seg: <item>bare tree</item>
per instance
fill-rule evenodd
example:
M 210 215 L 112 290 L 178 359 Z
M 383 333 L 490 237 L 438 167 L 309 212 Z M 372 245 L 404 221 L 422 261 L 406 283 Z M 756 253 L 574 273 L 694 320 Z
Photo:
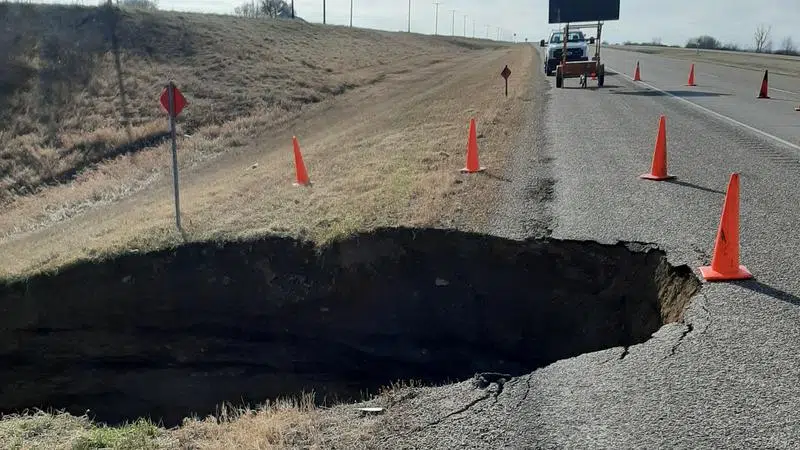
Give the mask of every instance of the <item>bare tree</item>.
M 699 37 L 690 39 L 686 45 L 686 48 L 715 49 L 719 49 L 721 46 L 720 42 L 715 38 L 711 36 L 704 35 Z
M 245 2 L 240 5 L 234 8 L 234 14 L 241 17 L 254 18 L 258 17 L 258 11 L 255 6 L 253 2 Z
M 253 1 L 247 1 L 234 8 L 234 14 L 241 17 L 256 18 L 287 18 L 292 17 L 292 7 L 283 0 L 258 0 L 257 2 Z
M 120 3 L 125 7 L 140 9 L 153 10 L 158 10 L 157 0 L 122 0 Z
M 264 16 L 269 18 L 290 17 L 292 12 L 291 7 L 283 0 L 261 0 L 260 9 L 260 13 Z
M 654 37 L 651 42 L 653 45 L 660 46 L 662 45 L 662 38 L 660 37 Z
M 754 35 L 755 45 L 755 51 L 759 53 L 767 51 L 766 47 L 770 37 L 771 27 L 772 26 L 766 27 L 763 25 L 759 25 Z
M 796 52 L 793 42 L 792 38 L 791 36 L 787 36 L 787 37 L 783 39 L 781 46 L 781 52 L 787 55 L 794 55 Z

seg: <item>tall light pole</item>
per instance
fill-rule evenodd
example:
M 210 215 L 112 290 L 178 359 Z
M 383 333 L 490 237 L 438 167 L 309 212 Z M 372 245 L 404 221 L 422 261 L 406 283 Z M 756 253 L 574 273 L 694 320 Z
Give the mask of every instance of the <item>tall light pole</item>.
M 475 36 L 476 20 L 473 20 L 473 30 L 472 37 L 474 40 Z
M 463 16 L 464 20 L 464 32 L 463 36 L 466 37 L 467 35 L 467 17 L 469 16 L 465 15 Z
M 489 39 L 489 33 L 490 25 L 486 25 L 486 38 Z
M 412 32 L 411 31 L 411 5 L 412 1 L 410 0 L 409 0 L 408 7 L 408 33 Z
M 456 10 L 450 10 L 452 14 L 452 22 L 451 31 L 451 35 L 454 36 L 454 30 L 455 18 L 455 14 Z
M 353 23 L 353 0 L 350 0 L 350 26 L 352 29 Z
M 441 2 L 434 2 L 435 8 L 435 35 L 438 35 L 438 9 Z
M 326 24 L 326 2 L 327 1 L 323 0 L 323 24 Z
M 501 28 L 499 27 L 497 27 L 497 39 L 499 42 L 500 38 L 500 34 Z

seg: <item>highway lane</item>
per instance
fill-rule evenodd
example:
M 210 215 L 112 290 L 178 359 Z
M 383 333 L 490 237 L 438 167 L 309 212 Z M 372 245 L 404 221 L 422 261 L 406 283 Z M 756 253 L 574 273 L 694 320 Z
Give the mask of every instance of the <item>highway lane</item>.
M 576 80 L 567 80 L 567 89 L 551 89 L 544 138 L 552 143 L 555 182 L 554 237 L 614 242 L 620 240 L 655 242 L 667 251 L 673 264 L 709 264 L 727 182 L 732 171 L 741 172 L 742 262 L 758 277 L 755 281 L 704 285 L 687 312 L 686 324 L 665 325 L 649 342 L 629 348 L 627 355 L 619 348 L 559 361 L 506 388 L 510 397 L 522 400 L 517 411 L 504 417 L 502 428 L 516 434 L 505 442 L 509 447 L 608 448 L 791 448 L 800 442 L 800 297 L 800 152 L 670 96 L 653 95 L 620 74 L 609 75 L 604 89 L 579 89 Z M 730 69 L 697 64 L 699 87 L 683 88 L 688 64 L 620 51 L 609 51 L 606 61 L 612 67 L 632 73 L 636 58 L 642 61 L 644 80 L 662 89 L 730 93 L 724 96 L 685 96 L 693 102 L 794 143 L 798 143 L 800 116 L 780 101 L 755 101 L 754 87 L 743 72 L 725 79 Z M 649 171 L 658 118 L 662 113 L 667 116 L 669 172 L 678 176 L 677 183 L 640 181 L 638 175 Z M 707 73 L 721 76 L 711 87 Z
M 754 70 L 701 62 L 695 62 L 695 87 L 686 87 L 691 61 L 663 57 L 644 53 L 613 49 L 603 49 L 601 55 L 607 67 L 633 77 L 637 60 L 640 64 L 642 82 L 678 96 L 796 145 L 795 151 L 800 155 L 800 112 L 793 111 L 800 103 L 800 79 L 776 74 L 769 74 L 769 99 L 757 99 L 764 73 L 760 70 Z M 653 91 L 645 90 L 646 86 L 631 86 L 628 95 L 653 95 Z
M 547 103 L 530 124 L 531 137 L 523 139 L 516 158 L 553 161 L 546 167 L 529 164 L 514 174 L 533 182 L 542 177 L 554 178 L 552 201 L 547 209 L 554 237 L 612 243 L 621 240 L 656 243 L 667 252 L 672 264 L 696 267 L 709 263 L 730 173 L 741 173 L 741 261 L 755 274 L 756 280 L 733 283 L 705 284 L 688 307 L 684 323 L 665 325 L 646 342 L 626 349 L 618 347 L 563 360 L 505 383 L 497 396 L 476 388 L 470 381 L 424 390 L 407 405 L 394 405 L 410 412 L 398 427 L 414 429 L 402 438 L 403 448 L 547 448 L 602 449 L 795 448 L 800 440 L 800 296 L 800 158 L 795 149 L 676 98 L 662 95 L 630 94 L 645 89 L 620 74 L 610 74 L 603 89 L 578 89 L 576 80 L 567 80 L 567 89 L 555 89 L 552 76 L 539 94 Z M 669 172 L 678 177 L 675 182 L 655 182 L 638 179 L 650 169 L 659 115 L 667 116 Z M 524 229 L 530 206 L 519 201 L 519 226 L 510 229 Z M 751 96 L 725 96 L 733 106 L 754 101 Z M 753 117 L 740 116 L 750 128 L 759 125 L 756 112 Z

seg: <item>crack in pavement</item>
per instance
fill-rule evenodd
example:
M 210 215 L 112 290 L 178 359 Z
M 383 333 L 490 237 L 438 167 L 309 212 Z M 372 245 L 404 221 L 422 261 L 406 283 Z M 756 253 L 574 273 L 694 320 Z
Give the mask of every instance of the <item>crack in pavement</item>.
M 438 425 L 447 419 L 466 412 L 471 408 L 481 402 L 492 396 L 497 404 L 497 397 L 503 392 L 504 384 L 514 378 L 509 374 L 498 373 L 492 372 L 487 372 L 483 373 L 476 373 L 473 379 L 473 384 L 476 388 L 485 389 L 495 384 L 498 389 L 488 391 L 485 395 L 476 399 L 464 406 L 440 418 L 426 424 L 422 426 L 418 426 L 411 430 L 408 434 Z M 522 400 L 526 399 L 530 388 L 530 379 L 531 373 L 528 377 L 527 386 L 527 390 Z
M 686 328 L 671 349 L 670 355 L 668 356 L 674 356 L 678 348 L 683 341 L 686 336 L 694 330 L 694 326 L 690 323 L 686 323 Z
M 670 354 L 666 357 L 670 357 L 675 355 L 679 347 L 687 336 L 695 331 L 695 321 L 691 318 L 687 317 L 683 324 L 687 327 L 686 328 L 671 349 Z M 703 300 L 707 300 L 707 298 L 703 293 L 699 293 L 695 303 L 704 313 L 705 317 L 700 319 L 705 319 L 705 326 L 698 330 L 699 334 L 704 334 L 707 330 L 711 323 L 711 315 L 704 302 L 699 301 L 701 296 Z
M 701 334 L 705 333 L 710 326 L 712 322 L 712 316 L 710 312 L 706 306 L 706 302 L 708 299 L 704 293 L 699 293 L 697 298 L 696 303 L 701 309 L 705 314 L 705 326 L 698 332 Z M 699 301 L 700 299 L 701 296 L 703 301 Z M 694 323 L 694 319 L 692 322 Z
M 622 352 L 619 356 L 614 356 L 610 357 L 606 360 L 599 363 L 597 364 L 602 365 L 603 365 L 615 360 L 618 361 L 624 359 L 628 354 L 628 352 L 629 346 L 624 346 Z M 613 348 L 609 350 L 613 350 L 615 348 Z
M 515 407 L 515 408 L 519 408 L 527 399 L 531 389 L 531 379 L 534 373 L 530 373 L 526 378 L 525 383 L 526 381 L 526 389 L 522 397 L 517 403 Z
M 467 412 L 470 408 L 487 399 L 493 394 L 488 393 L 487 394 L 474 400 L 461 408 L 448 414 L 425 425 L 416 427 L 406 434 L 407 435 L 411 433 L 420 431 L 438 425 L 448 418 Z

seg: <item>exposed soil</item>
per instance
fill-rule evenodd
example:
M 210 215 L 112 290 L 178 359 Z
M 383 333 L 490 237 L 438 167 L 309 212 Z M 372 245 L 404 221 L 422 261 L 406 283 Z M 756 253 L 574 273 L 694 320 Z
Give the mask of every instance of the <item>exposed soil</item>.
M 4 414 L 34 407 L 64 409 L 78 416 L 89 410 L 97 419 L 114 423 L 147 416 L 170 425 L 193 413 L 210 414 L 220 402 L 254 402 L 315 389 L 318 400 L 356 400 L 397 379 L 438 383 L 469 378 L 479 371 L 520 376 L 554 361 L 605 348 L 642 343 L 664 323 L 682 320 L 682 311 L 700 284 L 687 267 L 670 267 L 662 251 L 641 245 L 549 240 L 514 241 L 484 235 L 431 229 L 383 229 L 319 248 L 310 243 L 275 237 L 240 243 L 197 243 L 153 253 L 128 255 L 104 262 L 84 262 L 58 272 L 0 286 L 0 403 Z

